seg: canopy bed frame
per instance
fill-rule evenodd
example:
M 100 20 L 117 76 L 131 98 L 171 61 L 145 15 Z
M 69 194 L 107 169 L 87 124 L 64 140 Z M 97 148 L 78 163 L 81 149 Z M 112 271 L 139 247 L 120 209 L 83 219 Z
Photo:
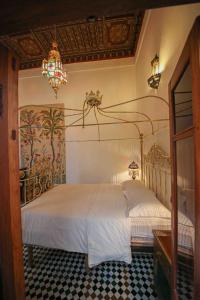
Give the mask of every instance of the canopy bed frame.
M 167 187 L 169 187 L 170 177 L 170 160 L 168 155 L 159 145 L 153 145 L 147 154 L 148 155 L 144 155 L 143 143 L 144 141 L 144 136 L 140 128 L 143 123 L 147 123 L 149 127 L 151 136 L 155 133 L 154 123 L 159 122 L 164 122 L 168 121 L 168 118 L 164 118 L 153 120 L 146 114 L 131 110 L 125 110 L 123 107 L 137 101 L 154 100 L 158 101 L 166 107 L 168 113 L 168 104 L 166 100 L 158 96 L 146 96 L 125 101 L 106 107 L 101 108 L 102 96 L 98 90 L 96 93 L 92 92 L 86 94 L 86 98 L 81 109 L 59 107 L 51 105 L 29 105 L 18 108 L 20 113 L 33 109 L 34 107 L 49 110 L 51 115 L 53 115 L 52 111 L 55 109 L 62 113 L 62 117 L 66 118 L 66 125 L 58 123 L 56 127 L 63 131 L 73 127 L 80 126 L 84 129 L 90 126 L 97 126 L 98 141 L 102 141 L 100 130 L 100 126 L 105 126 L 121 124 L 129 124 L 134 126 L 137 133 L 137 137 L 130 137 L 134 140 L 139 141 L 140 145 L 141 180 L 144 182 L 145 186 L 152 190 L 163 205 L 169 208 L 170 206 L 170 197 L 167 193 Z M 25 206 L 42 195 L 42 194 L 55 186 L 55 185 L 63 183 L 62 179 L 66 176 L 63 172 L 57 173 L 49 166 L 44 169 L 41 164 L 38 168 L 31 164 L 29 168 L 20 170 L 21 204 L 20 205 Z M 131 244 L 135 249 L 142 246 L 152 247 L 153 243 L 153 234 L 151 238 L 136 237 L 131 240 Z M 35 123 L 31 123 L 31 129 L 42 129 L 51 131 L 50 126 L 54 125 L 52 121 L 48 123 L 42 122 L 42 124 Z M 86 120 L 88 115 L 93 112 L 96 122 L 97 123 L 87 123 Z M 20 132 L 24 132 L 27 128 L 27 124 L 22 124 L 19 128 Z M 102 116 L 110 120 L 110 122 L 99 122 L 99 117 Z M 32 247 L 29 246 L 29 255 L 30 261 L 32 264 Z M 138 117 L 130 120 L 124 117 L 130 115 L 134 115 Z M 71 117 L 73 121 L 68 121 Z M 111 109 L 117 108 L 117 110 L 113 110 Z M 113 139 L 105 139 L 107 141 Z
M 153 191 L 158 199 L 168 208 L 171 208 L 171 203 L 170 194 L 167 194 L 168 189 L 170 181 L 171 176 L 170 167 L 170 157 L 159 145 L 155 144 L 150 148 L 149 152 L 145 156 L 143 148 L 143 138 L 142 135 L 140 139 L 141 151 L 141 179 L 144 183 L 145 186 Z M 46 169 L 41 168 L 41 169 L 34 170 L 34 173 L 27 169 L 21 169 L 20 172 L 21 201 L 21 206 L 25 205 L 37 198 L 43 193 L 52 188 L 57 184 L 63 184 L 63 177 L 65 177 L 65 174 L 52 174 L 52 168 Z
M 143 163 L 144 173 L 144 180 L 145 186 L 153 190 L 157 197 L 163 205 L 169 207 L 170 205 L 170 198 L 166 199 L 167 195 L 166 190 L 163 194 L 163 185 L 166 189 L 166 185 L 170 182 L 170 161 L 169 157 L 163 149 L 159 145 L 154 144 L 146 155 L 143 154 L 143 158 L 144 164 Z M 20 181 L 26 188 L 24 190 L 24 198 L 25 200 L 22 206 L 25 206 L 55 186 L 51 174 L 51 170 L 46 170 L 42 173 L 38 173 L 38 175 L 26 178 L 24 170 L 21 175 L 22 177 Z M 153 243 L 153 233 L 151 238 L 147 238 L 141 237 L 132 237 L 131 242 L 131 246 L 135 251 L 139 249 L 148 247 L 148 249 L 152 249 Z M 33 247 L 30 245 L 28 245 L 29 261 L 31 266 L 33 264 Z M 154 229 L 160 228 L 161 229 L 170 229 L 170 222 L 169 220 L 168 228 L 164 227 L 158 224 Z M 88 270 L 87 264 L 88 258 L 86 254 L 86 269 Z M 138 225 L 136 223 L 136 228 Z M 135 230 L 132 228 L 133 232 Z
M 171 192 L 170 188 L 171 172 L 171 163 L 169 155 L 158 145 L 154 144 L 146 155 L 144 155 L 143 178 L 146 187 L 147 187 L 153 191 L 158 199 L 168 208 L 171 209 Z
M 43 112 L 49 110 L 49 115 L 54 115 L 54 110 L 60 114 L 60 117 L 54 120 L 52 116 L 48 121 L 45 115 L 45 120 L 40 123 L 37 120 L 29 122 L 22 122 L 19 127 L 19 132 L 22 137 L 25 135 L 28 139 L 33 133 L 31 132 L 37 129 L 49 132 L 53 132 L 55 125 L 57 130 L 61 130 L 63 132 L 72 128 L 81 126 L 83 129 L 91 126 L 97 128 L 98 139 L 80 140 L 75 142 L 109 141 L 118 140 L 117 138 L 102 139 L 100 129 L 101 126 L 118 125 L 128 124 L 133 125 L 136 130 L 136 136 L 131 136 L 130 138 L 118 139 L 121 140 L 134 140 L 140 142 L 140 154 L 141 174 L 141 178 L 143 181 L 143 174 L 144 170 L 143 163 L 143 142 L 145 137 L 140 126 L 147 123 L 150 130 L 150 135 L 154 135 L 155 131 L 154 124 L 159 123 L 165 124 L 169 120 L 168 118 L 152 119 L 151 117 L 144 113 L 134 110 L 127 109 L 127 105 L 137 102 L 142 102 L 147 99 L 150 101 L 157 101 L 162 104 L 167 108 L 167 115 L 168 113 L 168 102 L 160 96 L 150 95 L 132 99 L 118 103 L 105 107 L 101 107 L 102 101 L 102 96 L 98 90 L 95 94 L 92 90 L 90 93 L 86 93 L 86 97 L 82 109 L 72 108 L 67 108 L 60 105 L 28 105 L 19 107 L 20 119 L 22 114 L 30 114 L 34 108 L 39 109 Z M 40 170 L 33 170 L 32 162 L 32 158 L 28 168 L 26 165 L 26 177 L 30 176 L 33 177 L 36 171 L 40 173 Z M 86 117 L 93 112 L 96 122 L 97 123 L 86 123 Z M 109 122 L 99 122 L 99 117 L 103 117 L 110 120 Z M 132 115 L 136 116 L 136 118 L 127 119 L 126 117 Z M 75 141 L 72 141 L 64 140 L 63 143 Z M 55 169 L 51 171 L 55 174 Z M 118 110 L 109 110 L 114 108 Z M 63 122 L 60 122 L 61 118 Z M 55 175 L 59 177 L 59 174 Z M 73 122 L 70 121 L 72 118 Z
M 168 110 L 169 106 L 168 102 L 162 97 L 154 95 L 147 95 L 142 97 L 136 98 L 121 102 L 105 107 L 101 107 L 102 103 L 102 96 L 99 90 L 95 92 L 91 91 L 86 93 L 86 99 L 84 100 L 82 109 L 62 107 L 59 107 L 59 110 L 64 112 L 71 112 L 64 115 L 66 125 L 59 127 L 65 129 L 81 126 L 83 128 L 93 126 L 97 126 L 98 134 L 98 141 L 101 141 L 100 126 L 104 126 L 122 124 L 131 124 L 135 127 L 138 134 L 137 138 L 139 139 L 142 134 L 140 127 L 141 123 L 149 123 L 150 131 L 153 136 L 155 132 L 154 123 L 159 122 L 164 122 L 169 121 L 169 118 L 152 119 L 149 115 L 136 110 L 124 109 L 124 107 L 135 102 L 142 102 L 147 99 L 150 101 L 158 101 L 166 106 L 168 115 Z M 25 109 L 36 107 L 41 108 L 58 109 L 58 106 L 49 105 L 36 105 L 32 104 L 19 107 L 19 113 Z M 96 121 L 95 123 L 86 123 L 86 119 L 93 111 Z M 118 114 L 127 116 L 131 114 L 137 116 L 137 118 L 131 120 L 127 120 L 124 116 L 122 117 L 118 117 Z M 99 117 L 102 116 L 112 121 L 109 122 L 99 122 Z M 32 128 L 42 128 L 43 126 L 33 124 Z M 76 119 L 72 122 L 67 123 L 67 120 L 74 119 L 77 115 L 79 119 Z M 21 131 L 25 126 L 20 126 Z M 109 110 L 117 107 L 117 110 Z
M 171 203 L 170 194 L 167 194 L 167 187 L 171 179 L 171 174 L 170 169 L 171 165 L 169 156 L 158 144 L 153 144 L 148 153 L 146 154 L 143 153 L 143 147 L 141 147 L 141 159 L 143 162 L 142 168 L 143 178 L 144 185 L 148 188 L 153 191 L 160 202 L 168 208 L 171 208 Z M 28 172 L 31 171 L 20 169 L 20 182 L 23 187 L 23 191 L 21 195 L 23 201 L 21 201 L 21 206 L 27 205 L 30 202 L 37 198 L 43 193 L 54 187 L 55 185 L 62 184 L 62 179 L 65 174 L 61 174 L 57 178 L 56 184 L 55 184 L 51 169 L 41 169 L 37 170 L 34 175 Z

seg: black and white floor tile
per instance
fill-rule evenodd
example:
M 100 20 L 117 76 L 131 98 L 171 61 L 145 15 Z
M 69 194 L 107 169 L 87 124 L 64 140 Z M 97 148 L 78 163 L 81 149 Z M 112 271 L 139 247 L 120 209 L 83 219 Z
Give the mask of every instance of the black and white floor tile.
M 112 262 L 104 263 L 94 268 L 88 273 L 85 270 L 85 257 L 83 254 L 64 252 L 66 251 L 48 249 L 36 247 L 34 249 L 34 267 L 30 268 L 28 265 L 28 258 L 27 249 L 25 246 L 24 250 L 25 272 L 26 296 L 26 300 L 62 300 L 66 299 L 81 300 L 95 300 L 99 299 L 112 300 L 153 300 L 157 299 L 153 281 L 153 255 L 146 253 L 133 253 L 133 261 L 131 265 L 127 265 L 116 262 Z
M 193 279 L 193 270 L 188 265 L 187 267 L 182 264 L 179 264 L 178 271 L 178 284 L 177 286 L 179 297 L 180 300 L 192 300 L 193 298 L 193 285 L 192 287 Z

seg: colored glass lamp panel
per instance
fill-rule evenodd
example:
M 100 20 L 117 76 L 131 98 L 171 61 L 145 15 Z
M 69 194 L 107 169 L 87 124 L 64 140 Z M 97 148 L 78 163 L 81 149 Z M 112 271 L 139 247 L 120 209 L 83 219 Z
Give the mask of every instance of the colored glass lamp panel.
M 57 97 L 57 93 L 59 88 L 62 84 L 66 84 L 67 82 L 66 76 L 66 72 L 63 71 L 62 63 L 60 58 L 60 54 L 58 50 L 58 47 L 56 42 L 53 42 L 52 44 L 52 48 L 49 53 L 48 60 L 46 59 L 43 60 L 42 68 L 42 72 L 43 76 L 47 77 L 49 82 L 55 93 L 56 99 Z
M 52 88 L 59 88 L 60 84 L 61 86 L 61 81 L 56 77 L 53 77 L 49 78 L 49 83 L 51 84 Z

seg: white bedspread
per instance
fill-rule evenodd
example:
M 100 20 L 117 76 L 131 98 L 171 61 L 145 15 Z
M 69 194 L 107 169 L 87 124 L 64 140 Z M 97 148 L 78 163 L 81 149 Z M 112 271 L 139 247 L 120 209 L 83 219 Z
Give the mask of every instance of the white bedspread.
M 131 263 L 131 252 L 130 245 L 131 235 L 130 220 L 126 216 L 127 208 L 125 200 L 120 186 L 116 185 L 106 184 L 90 185 L 83 184 L 79 185 L 60 185 L 45 193 L 31 203 L 22 208 L 22 222 L 23 242 L 29 244 L 38 245 L 46 247 L 54 248 L 83 253 L 88 253 L 88 258 L 89 266 L 91 267 L 104 261 L 113 260 L 123 261 L 127 263 Z

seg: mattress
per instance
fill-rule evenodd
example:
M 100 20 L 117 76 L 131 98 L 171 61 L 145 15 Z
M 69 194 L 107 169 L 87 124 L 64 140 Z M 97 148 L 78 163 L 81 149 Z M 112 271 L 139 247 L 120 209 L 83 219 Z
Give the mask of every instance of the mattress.
M 134 245 L 134 242 L 138 243 L 139 242 L 146 244 L 147 243 L 153 245 L 153 234 L 152 230 L 171 230 L 171 219 L 165 218 L 160 218 L 146 217 L 140 218 L 142 217 L 130 218 L 131 226 L 131 241 Z
M 147 217 L 130 217 L 131 227 L 131 241 L 132 245 L 136 244 L 145 245 L 151 245 L 152 247 L 154 241 L 153 230 L 171 230 L 171 219 L 164 217 Z M 194 228 L 191 222 L 187 217 L 183 215 L 179 217 L 180 222 L 178 228 L 178 237 L 179 251 L 189 254 L 192 254 L 194 250 Z
M 104 261 L 113 260 L 123 261 L 127 263 L 131 263 L 131 250 L 130 245 L 139 242 L 153 244 L 153 235 L 152 230 L 171 230 L 171 213 L 154 195 L 150 194 L 145 191 L 140 194 L 138 190 L 134 192 L 134 186 L 129 195 L 129 203 L 127 203 L 127 194 L 125 198 L 121 185 L 105 184 L 82 184 L 76 185 L 64 184 L 58 186 L 43 194 L 31 203 L 22 208 L 22 224 L 23 242 L 27 244 L 35 245 L 75 252 L 88 253 L 88 258 L 89 266 L 93 266 Z M 192 249 L 193 245 L 191 224 L 184 215 L 182 216 L 180 229 L 179 240 L 180 245 L 185 249 Z M 127 217 L 130 211 L 131 206 L 131 217 Z M 138 198 L 135 200 L 134 195 Z
M 132 244 L 136 243 L 145 244 L 153 244 L 153 230 L 171 230 L 171 212 L 158 200 L 153 192 L 148 189 L 139 181 L 127 181 L 122 184 L 124 194 L 127 200 L 128 212 L 131 224 L 131 240 Z M 179 223 L 178 240 L 179 246 L 183 251 L 187 251 L 192 252 L 194 248 L 194 229 L 192 224 L 190 220 L 183 214 L 179 212 Z
M 22 226 L 23 242 L 27 244 L 36 245 L 47 247 L 88 254 L 88 261 L 90 267 L 104 261 L 113 260 L 123 261 L 127 263 L 131 263 L 131 254 L 130 241 L 131 237 L 130 226 L 130 221 L 126 215 L 127 210 L 126 201 L 124 197 L 120 186 L 109 184 L 86 184 L 76 185 L 64 184 L 56 187 L 43 194 L 35 200 L 22 208 Z

